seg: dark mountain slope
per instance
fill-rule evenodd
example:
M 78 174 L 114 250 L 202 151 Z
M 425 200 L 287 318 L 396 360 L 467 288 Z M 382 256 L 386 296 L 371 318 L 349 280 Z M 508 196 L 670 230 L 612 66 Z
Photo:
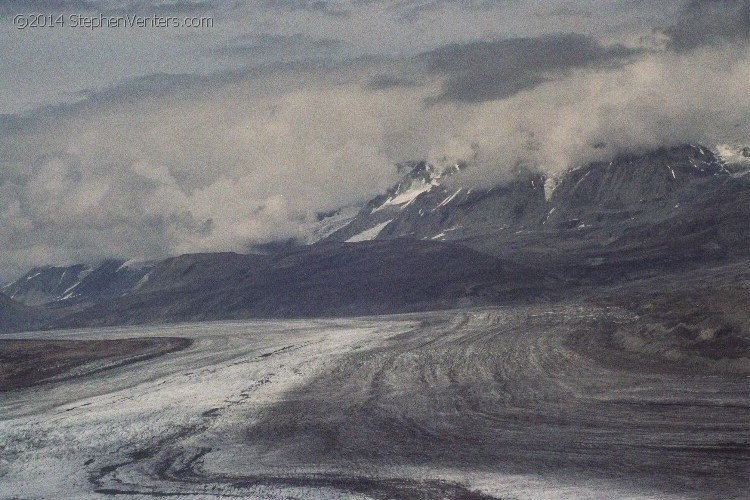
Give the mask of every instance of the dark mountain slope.
M 86 265 L 78 265 L 59 267 L 53 266 L 35 267 L 17 280 L 4 286 L 2 292 L 20 302 L 30 305 L 38 305 L 57 300 L 66 295 L 67 291 L 84 277 L 89 269 Z
M 11 299 L 0 292 L 0 333 L 6 333 L 33 329 L 41 325 L 44 317 L 43 313 L 33 308 L 28 307 Z
M 701 146 L 683 145 L 639 154 L 623 155 L 610 162 L 596 162 L 565 173 L 558 179 L 549 179 L 540 174 L 521 172 L 510 182 L 485 190 L 460 188 L 457 179 L 447 184 L 423 185 L 409 197 L 378 199 L 368 204 L 350 224 L 326 238 L 341 241 L 367 234 L 367 230 L 376 227 L 375 239 L 408 238 L 453 241 L 522 265 L 529 265 L 553 274 L 576 280 L 612 281 L 637 273 L 671 269 L 677 266 L 698 265 L 706 259 L 736 259 L 748 256 L 748 229 L 750 217 L 750 176 L 732 173 L 715 153 Z
M 608 282 L 708 263 L 730 262 L 750 257 L 750 176 L 732 176 L 710 152 L 699 147 L 688 146 L 658 151 L 636 157 L 624 157 L 609 163 L 597 163 L 569 173 L 557 187 L 548 203 L 548 215 L 541 226 L 510 234 L 506 231 L 470 237 L 462 243 L 512 261 L 535 265 L 546 271 L 586 281 Z
M 308 246 L 272 256 L 221 254 L 189 255 L 167 260 L 155 268 L 149 278 L 149 285 L 135 293 L 95 305 L 62 321 L 61 326 L 106 325 L 262 317 L 314 317 L 344 315 L 361 315 L 402 312 L 537 299 L 545 295 L 551 284 L 540 275 L 522 266 L 509 266 L 495 258 L 458 245 L 435 242 L 400 240 L 388 240 L 355 244 L 337 243 Z
M 228 253 L 186 255 L 151 263 L 107 261 L 95 267 L 39 268 L 4 288 L 18 299 L 30 303 L 43 303 L 52 316 L 51 327 L 262 317 L 304 317 L 390 313 L 525 300 L 567 295 L 577 287 L 591 288 L 717 265 L 746 262 L 750 259 L 750 175 L 742 168 L 731 168 L 705 147 L 686 145 L 592 163 L 551 180 L 535 172 L 519 172 L 512 180 L 487 190 L 460 187 L 460 166 L 440 170 L 424 162 L 405 165 L 403 181 L 358 209 L 322 216 L 321 227 L 339 227 L 322 240 L 307 246 L 279 245 L 259 256 Z
M 153 265 L 152 263 L 134 264 L 119 259 L 108 259 L 94 266 L 89 266 L 81 264 L 64 267 L 46 266 L 35 268 L 17 280 L 3 287 L 2 291 L 16 300 L 25 304 L 34 306 L 56 302 L 62 307 L 72 307 L 90 304 L 126 293 L 137 287 Z

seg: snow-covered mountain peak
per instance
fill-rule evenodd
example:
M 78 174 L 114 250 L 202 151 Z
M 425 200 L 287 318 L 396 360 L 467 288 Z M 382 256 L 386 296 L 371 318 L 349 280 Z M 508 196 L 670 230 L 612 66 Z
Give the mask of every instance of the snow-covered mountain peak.
M 459 164 L 436 165 L 426 161 L 408 162 L 397 165 L 398 171 L 401 175 L 401 180 L 384 194 L 375 198 L 365 207 L 365 211 L 372 213 L 391 207 L 397 207 L 404 208 L 410 204 L 423 193 L 430 191 L 435 187 L 441 185 L 444 179 L 457 173 L 461 168 Z
M 411 180 L 420 180 L 426 183 L 434 182 L 438 182 L 442 179 L 458 172 L 461 168 L 460 164 L 444 162 L 440 163 L 433 163 L 426 161 L 419 161 L 417 162 L 411 161 L 397 164 L 397 170 L 401 177 L 403 182 Z

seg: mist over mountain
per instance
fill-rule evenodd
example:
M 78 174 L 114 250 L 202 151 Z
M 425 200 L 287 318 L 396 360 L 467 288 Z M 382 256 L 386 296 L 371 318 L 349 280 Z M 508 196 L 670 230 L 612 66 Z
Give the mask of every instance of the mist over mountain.
M 318 214 L 361 204 L 390 188 L 400 177 L 393 165 L 424 159 L 437 166 L 467 163 L 455 180 L 461 186 L 487 189 L 513 178 L 519 168 L 555 177 L 574 167 L 681 144 L 749 144 L 750 123 L 748 42 L 741 28 L 711 38 L 689 35 L 707 26 L 734 26 L 744 13 L 717 1 L 706 7 L 672 5 L 652 14 L 651 25 L 631 29 L 617 24 L 625 15 L 609 2 L 591 16 L 612 17 L 598 26 L 613 25 L 607 36 L 586 25 L 564 27 L 576 17 L 563 11 L 541 15 L 534 21 L 560 27 L 483 34 L 427 31 L 418 43 L 398 42 L 401 31 L 392 39 L 401 49 L 364 54 L 352 46 L 359 42 L 342 27 L 341 56 L 319 57 L 321 35 L 310 32 L 261 37 L 245 33 L 227 37 L 221 51 L 234 65 L 221 71 L 162 71 L 81 88 L 72 101 L 29 108 L 0 116 L 0 275 L 6 282 L 39 265 L 65 265 L 109 259 L 159 259 L 191 252 L 245 251 L 249 246 L 316 238 L 311 231 Z M 438 22 L 447 9 L 465 18 L 503 17 L 518 5 L 481 7 L 438 1 L 434 12 L 418 9 L 413 18 L 386 2 L 366 2 L 355 7 L 365 14 L 383 10 L 387 24 Z M 288 16 L 321 15 L 319 22 L 345 26 L 353 19 L 289 8 Z M 278 60 L 279 45 L 307 57 Z M 123 43 L 131 43 L 130 35 L 106 33 Z M 103 3 L 93 2 L 88 7 L 110 12 Z M 200 54 L 219 51 L 218 40 Z
M 4 0 L 0 7 L 0 245 L 0 498 L 364 498 L 416 500 L 748 498 L 750 447 L 750 0 L 229 0 Z
M 520 170 L 508 180 L 489 188 L 461 185 L 460 173 L 472 167 L 463 163 L 441 167 L 425 161 L 400 164 L 400 181 L 365 203 L 319 214 L 308 231 L 316 237 L 260 248 L 249 254 L 225 253 L 190 254 L 159 261 L 106 260 L 95 264 L 37 267 L 2 289 L 7 296 L 28 306 L 40 307 L 53 317 L 45 324 L 50 327 L 108 325 L 265 317 L 351 316 L 560 299 L 593 287 L 638 281 L 662 273 L 677 273 L 700 266 L 718 266 L 747 261 L 749 254 L 750 176 L 742 148 L 722 147 L 723 156 L 701 145 L 685 145 L 620 156 L 608 162 L 593 162 L 555 176 L 532 170 Z

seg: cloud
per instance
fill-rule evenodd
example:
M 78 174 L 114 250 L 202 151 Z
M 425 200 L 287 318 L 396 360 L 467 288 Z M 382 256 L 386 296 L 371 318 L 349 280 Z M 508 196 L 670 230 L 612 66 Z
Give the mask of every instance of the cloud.
M 402 76 L 397 76 L 386 74 L 380 74 L 370 79 L 367 84 L 367 88 L 374 90 L 387 90 L 399 87 L 411 87 L 419 84 L 415 80 Z
M 33 0 L 6 0 L 0 7 L 0 13 L 32 13 L 59 12 L 73 10 L 87 11 L 92 10 L 98 10 L 105 6 L 107 2 L 100 0 L 41 0 L 37 1 Z
M 593 11 L 589 8 L 576 6 L 575 4 L 565 4 L 557 6 L 543 13 L 543 15 L 562 17 L 591 18 L 593 15 Z
M 234 58 L 251 59 L 256 62 L 265 61 L 291 61 L 308 59 L 331 58 L 342 50 L 344 43 L 340 40 L 329 38 L 315 38 L 305 34 L 281 35 L 264 33 L 236 37 L 233 42 L 209 49 L 208 53 L 214 56 Z
M 387 155 L 383 132 L 404 103 L 387 95 L 375 96 L 357 82 L 339 84 L 320 71 L 298 67 L 218 76 L 207 79 L 177 79 L 169 88 L 148 92 L 158 78 L 132 82 L 102 94 L 94 94 L 77 104 L 40 110 L 28 116 L 5 120 L 0 135 L 0 162 L 2 166 L 0 208 L 0 260 L 8 270 L 29 264 L 23 253 L 34 256 L 37 264 L 85 261 L 108 256 L 149 258 L 192 251 L 245 250 L 250 243 L 262 243 L 290 237 L 304 239 L 316 212 L 371 198 L 396 180 L 395 158 Z M 418 112 L 420 99 L 410 98 L 412 113 Z
M 628 48 L 620 44 L 604 46 L 592 38 L 575 34 L 558 35 L 533 38 L 522 38 L 449 45 L 424 54 L 428 70 L 433 73 L 447 76 L 442 91 L 437 99 L 442 101 L 479 102 L 507 98 L 521 91 L 533 88 L 543 83 L 567 74 L 570 70 L 582 68 L 604 68 L 621 66 L 641 54 L 641 50 Z
M 675 24 L 665 29 L 664 33 L 669 37 L 668 47 L 678 52 L 684 52 L 705 46 L 720 46 L 729 43 L 747 43 L 750 39 L 750 3 L 746 0 L 691 0 L 685 6 L 679 15 Z
M 683 142 L 750 141 L 749 60 L 712 46 L 688 52 L 642 52 L 574 35 L 555 36 L 446 46 L 416 58 L 372 57 L 343 62 L 312 61 L 262 65 L 204 75 L 157 75 L 135 79 L 102 91 L 88 91 L 74 104 L 44 107 L 28 113 L 0 116 L 0 268 L 6 277 L 38 264 L 88 262 L 105 257 L 155 258 L 192 251 L 245 250 L 250 245 L 294 238 L 304 240 L 317 213 L 364 201 L 387 188 L 396 180 L 395 162 L 426 158 L 436 162 L 469 161 L 470 165 L 455 181 L 476 186 L 492 186 L 524 166 L 554 173 L 593 159 L 602 159 L 621 152 Z M 471 73 L 476 70 L 484 85 L 477 88 Z M 509 78 L 511 83 L 495 82 L 492 78 Z
M 266 5 L 274 9 L 289 11 L 299 11 L 322 14 L 326 16 L 337 17 L 348 17 L 350 14 L 350 10 L 344 6 L 345 2 L 336 2 L 328 0 L 265 0 Z
M 454 6 L 466 10 L 490 10 L 508 3 L 516 3 L 520 0 L 381 0 L 265 0 L 266 5 L 279 10 L 300 11 L 311 13 L 319 13 L 335 17 L 349 17 L 361 7 L 365 6 L 383 6 L 389 11 L 394 13 L 402 20 L 414 20 L 426 13 L 437 12 L 445 8 Z
M 465 10 L 484 11 L 500 8 L 513 1 L 483 0 L 403 0 L 392 5 L 391 8 L 396 11 L 401 19 L 405 21 L 413 21 L 428 13 L 434 13 L 443 10 L 447 7 L 458 7 Z M 377 2 L 383 0 L 371 0 L 371 2 Z
M 651 53 L 626 66 L 608 71 L 578 72 L 501 100 L 488 101 L 467 106 L 461 102 L 440 104 L 453 124 L 444 130 L 442 138 L 434 141 L 430 157 L 439 161 L 444 154 L 449 159 L 472 158 L 472 168 L 466 169 L 460 182 L 489 187 L 519 168 L 529 168 L 556 175 L 571 167 L 592 161 L 609 159 L 622 152 L 635 152 L 668 145 L 699 143 L 710 146 L 726 142 L 750 143 L 750 103 L 742 97 L 750 91 L 750 81 L 746 77 L 750 69 L 750 58 L 737 62 L 733 56 L 708 51 L 699 54 L 683 55 Z
M 377 6 L 381 7 L 387 12 L 394 14 L 397 19 L 402 22 L 414 21 L 427 14 L 436 13 L 452 7 L 467 11 L 488 11 L 502 7 L 510 3 L 519 3 L 520 0 L 374 0 L 355 0 L 351 1 L 339 0 L 266 0 L 266 5 L 276 9 L 290 11 L 298 11 L 323 14 L 332 17 L 349 18 L 362 12 L 361 7 Z

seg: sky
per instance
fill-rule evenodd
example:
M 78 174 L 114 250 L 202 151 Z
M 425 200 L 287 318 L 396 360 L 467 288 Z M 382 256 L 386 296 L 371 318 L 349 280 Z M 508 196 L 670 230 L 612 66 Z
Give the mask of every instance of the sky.
M 190 252 L 245 250 L 251 245 L 289 239 L 306 240 L 317 213 L 364 201 L 386 189 L 396 180 L 395 164 L 404 160 L 469 161 L 461 182 L 482 187 L 501 183 L 521 167 L 556 175 L 581 163 L 629 151 L 680 143 L 750 143 L 750 0 L 600 0 L 596 1 L 486 0 L 170 0 L 4 0 L 0 8 L 0 279 L 10 279 L 36 265 L 63 265 L 112 257 L 150 259 Z M 155 18 L 204 19 L 203 27 L 153 26 Z M 121 26 L 81 27 L 81 19 L 120 22 Z M 138 18 L 152 23 L 142 27 L 126 24 Z

